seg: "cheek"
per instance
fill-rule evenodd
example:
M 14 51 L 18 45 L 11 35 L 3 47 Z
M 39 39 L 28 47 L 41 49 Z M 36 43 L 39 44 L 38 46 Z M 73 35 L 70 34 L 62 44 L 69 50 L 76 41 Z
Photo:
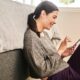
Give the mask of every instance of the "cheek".
M 47 20 L 45 24 L 45 28 L 48 29 L 52 28 L 51 27 L 51 25 L 49 21 Z
M 46 23 L 47 25 L 50 24 L 50 20 L 48 19 L 46 19 Z
M 48 20 L 46 20 L 45 23 L 45 27 L 48 27 L 50 25 L 50 21 Z
M 46 17 L 43 21 L 44 25 L 45 30 L 46 29 L 50 28 L 51 24 L 50 26 L 51 21 L 47 18 Z
M 44 19 L 44 24 L 45 26 L 48 25 L 49 21 L 46 19 Z

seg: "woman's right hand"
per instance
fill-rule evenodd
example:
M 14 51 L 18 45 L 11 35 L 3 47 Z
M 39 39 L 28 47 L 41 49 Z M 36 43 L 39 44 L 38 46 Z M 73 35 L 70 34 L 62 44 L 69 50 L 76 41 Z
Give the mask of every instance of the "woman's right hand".
M 63 52 L 63 51 L 67 49 L 67 45 L 69 41 L 70 42 L 72 41 L 67 37 L 65 37 L 63 41 L 61 43 L 58 49 L 58 52 L 61 56 Z

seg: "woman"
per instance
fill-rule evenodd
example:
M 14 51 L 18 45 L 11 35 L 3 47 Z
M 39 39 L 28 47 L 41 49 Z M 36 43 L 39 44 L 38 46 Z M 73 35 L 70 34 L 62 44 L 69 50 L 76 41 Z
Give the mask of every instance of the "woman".
M 69 56 L 74 50 L 75 46 L 73 46 L 70 48 L 66 48 L 68 39 L 66 37 L 63 41 L 60 46 L 58 52 L 56 49 L 49 38 L 46 32 L 44 32 L 44 28 L 45 29 L 49 30 L 52 26 L 53 25 L 56 23 L 56 19 L 58 15 L 58 11 L 59 11 L 55 4 L 52 3 L 48 1 L 44 1 L 40 3 L 36 8 L 33 14 L 32 12 L 28 17 L 28 26 L 29 26 L 25 34 L 24 39 L 24 46 L 25 56 L 27 60 L 28 64 L 29 76 L 31 76 L 35 78 L 43 78 L 47 79 L 47 78 L 44 77 L 49 77 L 48 79 L 50 80 L 78 80 L 80 79 L 78 73 L 76 74 L 75 70 L 69 66 L 69 64 L 63 61 L 63 57 Z M 75 78 L 74 74 L 78 75 Z M 65 76 L 65 74 L 66 74 L 68 75 Z M 64 76 L 64 79 L 63 77 Z

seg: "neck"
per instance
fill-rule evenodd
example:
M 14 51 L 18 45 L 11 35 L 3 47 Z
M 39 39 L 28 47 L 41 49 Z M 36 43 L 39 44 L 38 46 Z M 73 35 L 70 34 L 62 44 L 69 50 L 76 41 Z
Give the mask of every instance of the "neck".
M 37 30 L 38 32 L 42 32 L 43 31 L 43 27 L 41 21 L 37 19 L 36 22 L 37 26 Z

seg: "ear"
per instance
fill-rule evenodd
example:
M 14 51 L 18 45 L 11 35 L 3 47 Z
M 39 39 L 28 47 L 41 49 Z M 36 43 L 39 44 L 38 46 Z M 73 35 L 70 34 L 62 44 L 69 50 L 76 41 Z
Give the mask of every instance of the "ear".
M 44 16 L 46 16 L 46 14 L 45 10 L 42 10 L 41 13 L 42 18 Z

